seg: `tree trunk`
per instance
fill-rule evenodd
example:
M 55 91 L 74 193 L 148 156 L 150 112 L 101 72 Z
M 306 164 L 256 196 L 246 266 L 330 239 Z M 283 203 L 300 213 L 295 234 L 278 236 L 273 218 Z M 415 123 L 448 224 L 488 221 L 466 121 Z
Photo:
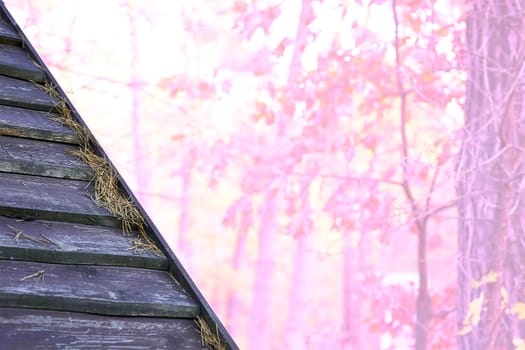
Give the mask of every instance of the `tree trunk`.
M 524 203 L 519 193 L 525 184 L 523 175 L 525 110 L 522 105 L 525 100 L 524 88 L 523 13 L 525 1 L 476 0 L 472 9 L 467 16 L 467 40 L 468 68 L 463 143 L 457 166 L 458 219 L 458 326 L 460 330 L 459 345 L 461 350 L 514 349 L 513 339 L 523 338 L 524 334 L 515 315 L 509 312 L 513 304 L 525 301 L 523 275 L 525 237 L 523 227 Z
M 266 349 L 270 348 L 270 327 L 272 323 L 270 315 L 272 294 L 274 293 L 274 289 L 272 277 L 273 272 L 274 246 L 277 236 L 277 219 L 278 211 L 276 207 L 277 200 L 272 190 L 267 189 L 261 208 L 258 249 L 258 255 L 254 279 L 252 304 L 250 318 L 249 341 L 249 349 L 252 350 Z
M 188 238 L 188 232 L 190 224 L 190 220 L 191 188 L 192 184 L 191 179 L 194 162 L 194 158 L 191 149 L 184 148 L 182 152 L 186 152 L 183 156 L 178 174 L 180 176 L 181 186 L 180 209 L 178 230 L 177 247 L 179 251 L 184 257 L 184 263 L 187 270 L 191 272 L 195 271 L 195 261 L 193 251 L 193 246 Z
M 418 279 L 418 291 L 416 303 L 416 318 L 415 333 L 416 337 L 415 348 L 417 350 L 425 350 L 427 347 L 429 326 L 431 315 L 431 300 L 428 288 L 428 277 L 426 251 L 427 231 L 426 224 L 426 220 L 416 219 L 416 224 L 418 231 L 418 248 L 417 253 Z M 413 211 L 414 215 L 420 212 L 418 211 Z
M 306 337 L 303 333 L 307 327 L 308 293 L 310 289 L 308 281 L 309 272 L 311 267 L 309 263 L 309 254 L 311 247 L 311 240 L 313 233 L 313 226 L 304 223 L 298 234 L 291 232 L 290 233 L 295 235 L 295 239 L 296 243 L 291 280 L 290 292 L 288 300 L 288 314 L 286 328 L 286 340 L 285 347 L 289 349 L 307 349 Z M 312 211 L 309 201 L 309 192 L 307 189 L 302 196 L 301 214 L 303 222 L 307 222 L 311 211 Z
M 399 112 L 400 116 L 401 158 L 402 181 L 401 185 L 410 208 L 411 217 L 416 228 L 418 241 L 417 250 L 418 286 L 416 305 L 415 336 L 415 350 L 427 350 L 429 325 L 431 316 L 431 300 L 429 292 L 428 283 L 427 248 L 427 225 L 428 215 L 423 208 L 419 206 L 413 194 L 412 187 L 409 181 L 408 161 L 410 161 L 409 154 L 409 145 L 407 133 L 407 99 L 408 93 L 404 85 L 402 70 L 403 66 L 402 62 L 400 46 L 400 23 L 397 11 L 397 0 L 392 0 L 392 6 L 394 25 L 395 75 L 396 73 L 397 92 L 400 102 Z
M 296 244 L 291 283 L 290 292 L 288 300 L 288 315 L 286 325 L 285 347 L 289 349 L 306 349 L 305 335 L 301 332 L 305 329 L 306 313 L 307 307 L 306 302 L 305 293 L 308 289 L 306 278 L 308 273 L 307 268 L 307 251 L 311 232 L 301 234 L 296 240 Z
M 179 222 L 179 227 L 177 247 L 186 254 L 189 254 L 189 247 L 187 235 L 189 224 L 190 193 L 191 189 L 191 178 L 194 161 L 191 155 L 191 151 L 185 150 L 189 154 L 183 156 L 180 168 L 178 172 L 181 182 L 181 202 Z
M 360 324 L 361 322 L 361 307 L 357 291 L 359 281 L 354 277 L 360 272 L 360 246 L 356 247 L 352 241 L 351 233 L 347 231 L 343 233 L 343 266 L 342 270 L 343 288 L 343 306 L 342 310 L 343 316 L 343 326 L 342 324 L 343 338 L 342 340 L 344 348 L 358 349 L 362 348 L 361 339 L 362 328 Z
M 235 336 L 235 335 L 239 334 L 239 330 L 238 323 L 240 318 L 242 302 L 241 301 L 241 295 L 239 285 L 234 285 L 229 288 L 226 306 L 226 317 L 227 327 L 231 334 Z M 239 230 L 233 256 L 232 269 L 237 273 L 242 273 L 241 269 L 241 264 L 244 259 L 243 259 L 245 247 L 245 242 L 248 235 L 248 230 Z
M 141 194 L 147 193 L 148 185 L 148 176 L 145 169 L 149 168 L 143 163 L 143 159 L 146 154 L 145 150 L 145 146 L 142 141 L 140 117 L 140 102 L 142 86 L 138 76 L 139 56 L 140 49 L 138 44 L 139 40 L 137 36 L 137 18 L 139 14 L 136 1 L 128 1 L 130 34 L 131 40 L 131 51 L 130 78 L 129 85 L 131 96 L 132 135 L 133 143 L 133 162 L 134 164 L 137 189 L 143 207 L 147 208 L 146 196 Z
M 228 329 L 234 336 L 238 334 L 240 328 L 238 325 L 240 317 L 242 313 L 241 288 L 235 284 L 230 286 L 226 306 L 226 317 Z M 242 274 L 242 265 L 246 263 L 245 251 L 246 249 L 246 242 L 248 238 L 249 230 L 249 225 L 244 225 L 241 223 L 236 239 L 235 247 L 232 259 L 232 269 L 237 274 Z M 249 214 L 243 213 L 243 217 Z M 251 213 L 251 203 L 249 207 Z M 241 222 L 246 218 L 241 218 Z

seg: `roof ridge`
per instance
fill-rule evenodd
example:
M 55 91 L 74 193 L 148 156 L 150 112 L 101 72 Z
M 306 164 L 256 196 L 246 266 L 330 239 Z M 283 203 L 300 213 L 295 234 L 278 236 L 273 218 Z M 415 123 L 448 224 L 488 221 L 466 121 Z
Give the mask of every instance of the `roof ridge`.
M 84 161 L 94 170 L 94 178 L 84 186 L 91 186 L 94 194 L 90 199 L 97 205 L 105 208 L 120 221 L 123 232 L 137 231 L 142 240 L 135 242 L 134 248 L 138 250 L 154 252 L 161 258 L 164 253 L 167 259 L 167 272 L 175 281 L 197 304 L 200 310 L 196 320 L 204 344 L 214 349 L 238 349 L 236 344 L 209 305 L 176 256 L 97 141 L 69 99 L 2 2 L 0 2 L 0 52 L 0 82 L 0 115 L 7 113 L 5 118 L 0 117 L 0 133 L 18 137 L 42 139 L 49 137 L 62 138 L 57 141 L 63 143 L 66 133 L 62 130 L 58 133 L 56 126 L 44 125 L 41 134 L 34 131 L 35 124 L 20 126 L 6 116 L 24 113 L 34 120 L 42 121 L 42 111 L 46 113 L 53 112 L 49 120 L 54 120 L 75 131 L 79 149 L 67 151 Z M 0 261 L 16 269 L 31 265 L 21 263 L 19 259 L 26 260 L 41 257 L 44 250 L 48 255 L 51 250 L 39 249 L 35 246 L 46 246 L 46 242 L 55 242 L 57 239 L 42 238 L 31 232 L 24 232 L 10 224 L 13 229 L 10 236 L 16 245 L 12 244 L 8 247 L 2 247 L 0 238 L 0 259 L 20 253 L 22 241 L 29 256 L 18 255 L 9 263 Z M 44 72 L 44 79 L 36 78 L 33 83 L 28 68 L 13 71 L 8 68 L 15 63 L 7 63 L 2 69 L 1 46 L 2 42 L 21 47 L 31 60 L 33 65 Z M 17 187 L 23 192 L 13 203 L 28 194 L 24 181 L 34 180 L 34 175 L 11 175 L 0 172 L 0 180 L 5 179 L 23 179 Z M 7 287 L 0 287 L 0 311 L 11 312 L 5 308 L 9 300 L 25 300 L 30 290 L 20 289 L 20 297 L 1 298 Z M 22 282 L 36 278 L 44 278 L 46 268 L 54 272 L 53 268 L 40 262 L 33 266 L 39 270 L 21 277 Z M 75 180 L 67 180 L 67 184 L 57 180 L 46 180 L 45 189 L 52 183 L 56 191 L 61 192 L 60 186 L 73 186 Z M 45 212 L 35 208 L 22 211 L 23 215 L 34 219 L 45 217 Z M 69 251 L 56 252 L 56 262 L 67 263 Z M 21 54 L 19 50 L 5 49 L 9 53 L 6 59 Z M 2 91 L 2 86 L 13 84 L 11 95 Z M 64 265 L 61 271 L 72 273 L 73 265 Z M 80 187 L 71 187 L 71 193 L 84 194 Z M 25 223 L 21 226 L 30 231 L 32 223 Z M 111 268 L 100 268 L 91 271 L 111 271 Z M 64 221 L 64 216 L 56 215 L 51 217 Z M 0 223 L 15 219 L 0 218 Z M 53 306 L 59 305 L 57 299 L 52 299 Z M 149 263 L 162 264 L 160 259 Z M 44 226 L 45 222 L 38 220 L 37 224 Z M 118 257 L 114 254 L 116 261 L 125 261 Z M 32 196 L 45 196 L 39 192 Z M 50 133 L 49 129 L 55 129 L 55 133 Z M 88 259 L 89 255 L 84 254 L 84 259 Z M 56 207 L 61 202 L 53 202 Z M 157 270 L 160 276 L 165 273 Z M 1 98 L 7 94 L 9 99 Z M 64 222 L 59 225 L 71 225 Z M 67 139 L 72 142 L 71 136 Z M 60 279 L 54 281 L 60 283 Z

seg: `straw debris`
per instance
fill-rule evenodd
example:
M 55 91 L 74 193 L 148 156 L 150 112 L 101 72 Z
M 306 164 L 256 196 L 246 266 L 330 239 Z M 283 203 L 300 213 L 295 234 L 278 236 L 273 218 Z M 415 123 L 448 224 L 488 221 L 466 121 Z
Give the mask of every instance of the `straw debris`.
M 205 321 L 203 317 L 198 316 L 195 322 L 196 322 L 199 328 L 199 332 L 201 336 L 201 341 L 203 345 L 208 347 L 214 350 L 225 350 L 226 348 L 225 344 L 222 341 L 219 335 L 218 327 L 216 326 L 215 332 L 213 332 Z
M 125 234 L 129 234 L 135 229 L 139 232 L 140 238 L 134 240 L 132 249 L 136 252 L 150 251 L 158 255 L 162 255 L 159 249 L 148 236 L 145 230 L 146 224 L 141 214 L 129 197 L 125 196 L 118 184 L 118 179 L 117 175 L 106 159 L 97 155 L 92 148 L 91 135 L 88 129 L 83 126 L 74 118 L 63 97 L 59 94 L 54 86 L 47 81 L 43 88 L 45 92 L 60 101 L 55 107 L 58 114 L 49 117 L 56 120 L 75 131 L 79 138 L 80 149 L 71 152 L 71 154 L 79 158 L 92 168 L 95 177 L 92 180 L 95 195 L 93 199 L 96 204 L 106 208 L 122 222 L 122 229 Z
M 106 208 L 122 221 L 122 229 L 125 234 L 130 233 L 134 228 L 138 231 L 139 237 L 133 240 L 133 245 L 130 249 L 138 253 L 145 251 L 150 251 L 158 255 L 162 255 L 160 250 L 148 236 L 145 230 L 146 224 L 141 214 L 130 198 L 126 197 L 120 189 L 117 175 L 109 164 L 108 160 L 97 155 L 93 149 L 90 131 L 80 124 L 73 116 L 64 99 L 57 91 L 55 86 L 46 81 L 44 91 L 59 101 L 55 108 L 57 114 L 50 114 L 50 118 L 58 121 L 76 132 L 79 138 L 80 149 L 71 153 L 85 162 L 94 171 L 94 176 L 91 182 L 94 188 L 94 202 L 98 205 Z M 220 337 L 217 324 L 213 332 L 203 318 L 198 315 L 196 321 L 203 345 L 213 350 L 225 350 L 226 346 Z M 26 276 L 28 278 L 40 276 Z M 41 276 L 43 280 L 43 270 Z M 178 285 L 179 283 L 173 278 Z

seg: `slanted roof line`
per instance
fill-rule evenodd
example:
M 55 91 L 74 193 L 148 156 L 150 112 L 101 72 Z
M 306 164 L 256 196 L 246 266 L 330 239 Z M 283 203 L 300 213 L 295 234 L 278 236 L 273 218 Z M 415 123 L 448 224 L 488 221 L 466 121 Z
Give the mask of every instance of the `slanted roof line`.
M 123 193 L 123 189 L 119 185 L 118 176 L 115 168 L 108 163 L 108 159 L 104 154 L 100 155 L 94 151 L 92 136 L 87 127 L 80 125 L 78 121 L 74 118 L 66 100 L 56 89 L 57 84 L 52 84 L 47 81 L 44 88 L 48 94 L 58 101 L 57 107 L 60 112 L 60 122 L 65 125 L 76 131 L 80 141 L 80 149 L 71 150 L 67 153 L 74 155 L 81 160 L 91 168 L 94 174 L 92 177 L 95 195 L 92 199 L 97 205 L 103 206 L 119 219 L 124 233 L 129 233 L 134 229 L 138 230 L 140 239 L 134 241 L 135 246 L 141 249 L 152 250 L 156 255 L 161 255 L 161 252 L 150 238 L 145 229 L 145 222 L 142 215 L 137 208 L 134 200 L 130 200 L 129 194 Z
M 208 345 L 217 349 L 238 349 L 238 347 L 199 290 L 172 250 L 164 239 L 131 190 L 98 143 L 94 135 L 89 134 L 89 146 L 95 155 L 106 161 L 110 169 L 114 172 L 119 189 L 130 198 L 144 222 L 144 232 L 158 246 L 169 262 L 169 273 L 177 280 L 184 291 L 194 300 L 200 311 L 200 321 L 203 333 L 208 333 L 207 337 L 218 337 L 219 339 L 213 339 Z M 48 87 L 53 86 L 51 94 L 39 95 L 37 91 L 29 87 L 25 82 L 0 75 L 0 87 L 11 84 L 23 84 L 25 89 L 31 90 L 36 96 L 31 95 L 31 99 L 34 103 L 28 107 L 27 103 L 22 106 L 36 110 L 48 111 L 56 108 L 62 103 L 77 121 L 82 130 L 88 130 L 86 124 L 69 99 L 9 12 L 2 1 L 0 1 L 1 16 L 9 25 L 13 27 L 20 37 L 21 46 L 28 52 L 37 65 L 43 69 Z M 8 96 L 9 98 L 0 101 L 1 105 L 20 106 L 22 100 L 27 101 L 25 97 L 23 99 L 18 96 Z M 53 271 L 54 266 L 37 264 L 28 269 L 28 273 L 36 269 L 40 271 Z M 108 274 L 116 268 L 100 268 L 100 270 L 93 270 L 93 276 L 104 273 Z M 57 255 L 57 262 L 67 262 L 67 258 L 69 253 L 65 252 L 60 256 L 60 251 Z M 101 303 L 99 307 L 110 312 L 114 310 L 112 305 L 108 300 L 108 304 Z M 111 226 L 111 218 L 107 218 L 101 213 L 102 224 Z M 25 131 L 21 129 L 11 129 L 11 132 L 19 132 L 14 130 L 19 130 L 26 135 L 34 135 L 38 137 L 37 133 Z M 18 42 L 16 37 L 5 35 L 10 43 Z M 9 30 L 0 23 L 0 34 Z M 58 305 L 59 301 L 55 298 L 48 301 L 54 305 Z M 85 216 L 88 221 L 91 214 L 80 214 L 79 219 Z M 39 208 L 27 208 L 25 213 L 31 210 L 36 212 Z M 62 314 L 57 313 L 55 318 L 60 319 Z M 74 184 L 73 180 L 69 180 L 68 184 Z M 11 297 L 4 295 L 6 301 Z M 4 309 L 8 314 L 13 311 Z M 9 174 L 1 176 L 9 178 Z M 16 175 L 18 179 L 24 175 Z M 55 286 L 59 291 L 61 286 Z M 63 270 L 70 272 L 70 268 Z M 0 94 L 1 97 L 9 94 Z M 54 206 L 62 203 L 53 203 Z M 37 217 L 44 214 L 42 211 Z M 0 118 L 0 131 L 2 127 Z M 109 291 L 110 295 L 115 292 Z M 60 213 L 55 210 L 53 213 Z M 54 220 L 55 216 L 49 219 Z M 85 140 L 80 139 L 80 143 Z

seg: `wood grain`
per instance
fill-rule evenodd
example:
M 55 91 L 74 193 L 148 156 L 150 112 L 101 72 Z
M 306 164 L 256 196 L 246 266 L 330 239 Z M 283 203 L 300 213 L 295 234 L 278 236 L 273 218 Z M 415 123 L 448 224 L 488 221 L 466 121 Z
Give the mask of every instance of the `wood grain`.
M 121 230 L 107 227 L 35 220 L 31 221 L 22 221 L 0 216 L 0 259 L 10 259 L 54 263 L 107 265 L 136 267 L 167 270 L 169 265 L 166 256 L 159 256 L 147 251 L 134 249 L 133 240 L 139 237 L 137 233 L 124 235 Z
M 122 223 L 105 208 L 97 206 L 91 198 L 93 192 L 88 182 L 84 181 L 52 178 L 36 176 L 6 173 L 0 173 L 0 215 L 11 217 L 48 220 L 100 225 L 120 228 Z
M 79 139 L 76 133 L 72 130 L 64 126 L 57 121 L 51 118 L 58 118 L 52 114 L 44 112 L 14 107 L 0 105 L 0 135 L 5 135 L 52 141 L 78 144 Z
M 167 272 L 163 271 L 137 268 L 104 266 L 50 264 L 11 260 L 0 260 L 0 271 L 2 271 L 2 283 L 0 287 L 0 306 L 11 307 L 43 308 L 67 311 L 85 312 L 109 315 L 132 316 L 172 317 L 192 318 L 199 314 L 199 307 L 191 298 L 184 293 Z
M 10 45 L 0 44 L 0 74 L 16 78 L 42 83 L 44 82 L 45 75 L 43 71 L 34 64 L 32 60 L 22 48 Z
M 20 44 L 21 41 L 19 37 L 11 27 L 6 23 L 2 20 L 0 20 L 0 41 L 1 43 L 14 44 Z
M 47 112 L 54 110 L 59 102 L 44 92 L 42 88 L 41 88 L 34 83 L 22 80 L 12 78 L 0 75 L 0 104 L 18 107 L 22 107 L 39 110 Z
M 124 349 L 176 349 L 185 350 L 206 349 L 201 344 L 201 338 L 198 332 L 194 321 L 187 319 L 103 316 L 59 311 L 7 308 L 0 308 L 0 336 L 2 348 L 13 350 L 37 349 L 42 350 L 69 349 L 119 350 Z
M 6 136 L 0 136 L 0 171 L 70 179 L 91 180 L 94 175 L 90 167 L 76 157 L 69 153 L 80 149 L 75 146 L 51 142 L 25 139 Z

